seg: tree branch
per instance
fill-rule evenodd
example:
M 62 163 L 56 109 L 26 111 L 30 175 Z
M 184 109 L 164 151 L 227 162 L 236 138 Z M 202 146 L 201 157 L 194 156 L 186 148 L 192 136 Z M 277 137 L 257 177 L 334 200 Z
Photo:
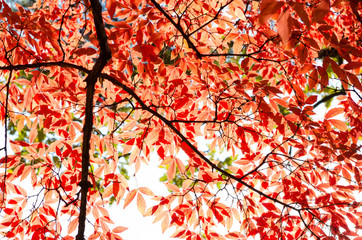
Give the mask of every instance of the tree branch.
M 81 182 L 78 184 L 81 188 L 81 198 L 79 218 L 78 233 L 75 240 L 84 240 L 85 224 L 86 219 L 87 199 L 88 188 L 90 187 L 88 183 L 89 165 L 90 153 L 89 155 L 90 146 L 90 142 L 93 125 L 93 100 L 94 94 L 95 84 L 101 72 L 111 57 L 111 53 L 110 49 L 108 45 L 107 38 L 102 17 L 102 8 L 98 0 L 90 0 L 92 10 L 94 19 L 94 23 L 96 28 L 97 38 L 100 48 L 100 55 L 95 64 L 92 70 L 89 74 L 85 80 L 87 82 L 86 103 L 85 112 L 85 116 L 83 128 L 82 160 L 82 167 Z
M 101 77 L 108 80 L 114 84 L 120 87 L 133 97 L 135 98 L 137 102 L 141 105 L 142 109 L 143 109 L 151 113 L 158 118 L 168 126 L 181 140 L 181 141 L 186 143 L 191 149 L 197 155 L 205 162 L 214 169 L 215 169 L 225 176 L 226 176 L 240 183 L 262 196 L 268 199 L 281 205 L 294 210 L 298 211 L 300 210 L 275 198 L 271 197 L 247 183 L 241 179 L 231 174 L 214 164 L 197 149 L 171 122 L 159 113 L 146 105 L 142 100 L 132 89 L 110 76 L 105 74 L 100 74 Z
M 255 192 L 268 199 L 281 205 L 294 210 L 299 211 L 300 210 L 275 198 L 271 197 L 242 180 L 242 179 L 235 176 L 222 169 L 213 163 L 200 152 L 180 131 L 173 125 L 171 121 L 167 119 L 157 112 L 150 107 L 146 105 L 138 95 L 129 87 L 112 77 L 107 74 L 99 74 L 99 77 L 106 79 L 113 83 L 115 85 L 120 87 L 124 90 L 135 99 L 140 105 L 143 109 L 151 113 L 162 121 L 173 131 L 178 135 L 180 139 L 184 142 L 204 161 L 222 174 L 242 184 Z M 87 69 L 70 63 L 64 63 L 55 62 L 51 63 L 38 64 L 26 65 L 20 65 L 16 66 L 0 67 L 0 70 L 7 70 L 14 69 L 18 70 L 25 69 L 26 66 L 31 67 L 54 66 L 58 64 L 64 67 L 76 68 L 87 73 L 92 72 Z M 82 239 L 75 239 L 78 240 L 84 240 Z
M 270 61 L 280 63 L 281 61 L 274 60 L 270 59 L 265 59 L 252 57 L 253 56 L 254 55 L 262 52 L 262 48 L 270 39 L 261 46 L 257 51 L 250 53 L 243 54 L 233 53 L 221 53 L 213 54 L 215 53 L 208 54 L 204 54 L 200 53 L 200 52 L 190 38 L 194 33 L 200 30 L 217 19 L 223 9 L 229 5 L 234 0 L 228 1 L 225 5 L 221 6 L 215 16 L 206 23 L 190 33 L 186 33 L 180 24 L 175 22 L 171 16 L 155 1 L 157 0 L 151 0 L 151 1 L 154 5 L 170 22 L 181 34 L 182 36 L 186 41 L 189 46 L 195 53 L 197 57 L 197 58 L 201 59 L 204 57 L 211 57 L 228 56 L 247 57 L 251 57 L 254 59 L 254 60 L 261 61 Z M 284 61 L 286 60 L 281 60 Z
M 333 98 L 340 95 L 346 95 L 346 94 L 345 90 L 340 90 L 342 91 L 338 91 L 332 94 L 328 95 L 324 97 L 312 106 L 314 107 L 312 108 L 315 108 L 319 106 L 321 104 L 328 101 Z
M 151 1 L 160 12 L 168 19 L 181 34 L 186 41 L 189 46 L 195 51 L 196 56 L 200 59 L 203 57 L 201 53 L 198 50 L 194 44 L 190 39 L 188 34 L 186 34 L 182 27 L 173 20 L 171 16 L 168 15 L 165 11 L 155 0 L 151 0 Z

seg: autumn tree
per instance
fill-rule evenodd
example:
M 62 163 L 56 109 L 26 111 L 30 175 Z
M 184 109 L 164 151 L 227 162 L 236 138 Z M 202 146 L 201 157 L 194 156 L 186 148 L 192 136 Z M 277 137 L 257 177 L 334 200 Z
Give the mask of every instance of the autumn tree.
M 162 230 L 175 226 L 174 237 L 194 240 L 211 239 L 358 239 L 362 227 L 361 186 L 362 157 L 361 153 L 362 111 L 361 59 L 362 55 L 362 4 L 357 0 L 257 1 L 247 0 L 109 0 L 101 2 L 97 0 L 38 0 L 30 8 L 0 0 L 0 117 L 4 130 L 3 143 L 9 142 L 11 149 L 5 144 L 1 148 L 0 234 L 7 239 L 121 239 L 122 226 L 114 226 L 105 207 L 110 203 L 127 205 L 134 200 L 140 212 L 160 222 Z M 129 186 L 124 166 L 129 164 L 137 171 L 157 156 L 158 163 L 165 168 L 165 184 L 169 190 L 169 196 L 156 196 L 151 189 L 140 186 L 134 189 Z M 147 205 L 145 199 L 152 199 L 156 205 Z M 28 180 L 34 189 L 23 188 Z M 92 234 L 85 236 L 85 226 Z

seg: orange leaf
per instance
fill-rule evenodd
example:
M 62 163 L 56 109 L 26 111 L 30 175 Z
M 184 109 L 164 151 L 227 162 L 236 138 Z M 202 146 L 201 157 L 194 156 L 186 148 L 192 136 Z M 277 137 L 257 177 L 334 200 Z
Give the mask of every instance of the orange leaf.
M 73 219 L 69 224 L 68 227 L 68 234 L 71 233 L 77 228 L 78 224 L 78 218 Z
M 290 15 L 290 10 L 288 9 L 282 13 L 278 21 L 277 26 L 278 32 L 281 38 L 284 45 L 287 45 L 292 33 L 291 31 L 292 31 L 293 24 L 292 19 Z
M 117 6 L 117 1 L 113 0 L 107 0 L 106 2 L 106 6 L 108 13 L 111 18 L 113 18 L 115 12 L 116 4 Z
M 330 109 L 325 116 L 326 119 L 328 119 L 340 114 L 344 112 L 344 108 L 332 108 L 334 109 Z
M 242 235 L 238 232 L 231 232 L 228 234 L 224 236 L 230 239 L 238 239 L 242 238 Z
M 284 2 L 279 2 L 272 0 L 263 0 L 261 3 L 260 10 L 260 14 L 258 19 L 257 26 L 258 27 L 262 25 L 270 19 L 271 17 L 272 16 L 277 13 L 284 4 Z
M 298 84 L 294 84 L 292 85 L 294 92 L 295 90 L 296 95 L 304 100 L 306 96 L 305 95 L 304 91 L 302 90 Z
M 36 124 L 33 124 L 29 134 L 29 142 L 32 143 L 33 143 L 37 136 L 38 135 L 37 126 L 36 122 L 33 122 Z
M 169 226 L 169 219 L 168 215 L 165 215 L 161 223 L 162 234 L 163 233 L 164 233 Z
M 143 197 L 140 193 L 138 193 L 137 198 L 137 207 L 139 211 L 140 211 L 142 215 L 144 215 L 146 207 L 146 203 Z
M 325 15 L 329 12 L 330 8 L 330 5 L 329 0 L 322 0 L 315 9 L 312 14 L 312 21 L 315 22 L 319 23 L 323 23 L 323 19 Z
M 315 49 L 316 50 L 320 50 L 320 48 L 319 44 L 315 40 L 311 38 L 305 37 L 304 39 L 307 45 Z
M 119 226 L 113 229 L 114 234 L 115 233 L 120 233 L 128 229 L 128 228 L 121 226 Z
M 173 180 L 172 179 L 175 177 L 176 171 L 176 166 L 174 161 L 172 161 L 169 166 L 167 172 L 167 178 L 169 182 Z
M 117 22 L 113 22 L 112 24 L 117 27 L 120 28 L 127 28 L 125 29 L 130 28 L 132 27 L 124 21 L 119 21 Z
M 155 195 L 149 188 L 145 187 L 140 187 L 138 190 L 142 193 L 149 196 L 155 196 Z
M 329 119 L 328 121 L 335 127 L 339 130 L 342 131 L 347 131 L 348 129 L 345 122 L 342 121 L 337 119 Z
M 131 203 L 135 196 L 137 192 L 137 189 L 133 189 L 135 190 L 130 191 L 127 195 L 125 199 L 124 208 L 125 208 Z

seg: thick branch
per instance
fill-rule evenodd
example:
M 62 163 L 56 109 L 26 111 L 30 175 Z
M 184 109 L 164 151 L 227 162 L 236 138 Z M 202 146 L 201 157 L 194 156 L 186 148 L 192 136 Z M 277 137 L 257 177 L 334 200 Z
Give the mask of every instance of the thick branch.
M 90 0 L 92 10 L 96 29 L 97 37 L 100 48 L 100 55 L 95 64 L 92 70 L 89 74 L 85 80 L 87 84 L 86 100 L 85 117 L 83 129 L 82 161 L 82 169 L 81 182 L 78 184 L 81 188 L 81 198 L 79 218 L 78 233 L 75 240 L 84 240 L 85 224 L 86 219 L 87 197 L 88 190 L 89 186 L 88 182 L 89 166 L 89 158 L 90 142 L 93 125 L 93 99 L 95 84 L 102 70 L 107 63 L 111 56 L 111 52 L 108 45 L 107 38 L 102 17 L 102 8 L 98 0 Z
M 81 66 L 73 64 L 74 63 L 60 62 L 45 62 L 43 63 L 39 62 L 41 63 L 37 63 L 18 65 L 0 66 L 0 70 L 22 70 L 34 68 L 48 67 L 57 66 L 67 68 L 73 68 L 79 70 L 88 74 L 92 71 Z
M 342 95 L 346 95 L 346 94 L 345 90 L 340 90 L 342 91 L 338 91 L 332 94 L 328 95 L 324 97 L 312 106 L 314 107 L 312 108 L 315 108 L 319 106 L 321 104 L 328 101 L 337 96 Z

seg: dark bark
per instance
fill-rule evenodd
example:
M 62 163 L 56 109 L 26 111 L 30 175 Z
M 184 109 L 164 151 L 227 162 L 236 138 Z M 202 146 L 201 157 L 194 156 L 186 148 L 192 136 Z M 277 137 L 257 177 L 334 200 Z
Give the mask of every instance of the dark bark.
M 332 94 L 328 95 L 324 97 L 312 106 L 314 107 L 312 108 L 315 108 L 319 106 L 321 104 L 328 101 L 333 98 L 340 95 L 346 95 L 346 94 L 345 90 L 340 90 L 342 91 L 338 91 Z
M 78 184 L 81 188 L 81 198 L 79 218 L 78 233 L 75 240 L 83 240 L 84 238 L 86 216 L 87 204 L 87 199 L 88 189 L 90 186 L 88 183 L 89 165 L 90 153 L 89 155 L 90 146 L 90 142 L 93 125 L 93 103 L 94 89 L 98 78 L 108 61 L 111 57 L 111 52 L 108 45 L 107 38 L 102 17 L 102 8 L 98 0 L 90 0 L 92 10 L 94 19 L 94 23 L 96 28 L 97 37 L 100 48 L 100 55 L 95 64 L 93 68 L 85 80 L 87 83 L 86 102 L 85 113 L 85 118 L 83 128 L 82 162 L 82 167 L 81 182 Z

